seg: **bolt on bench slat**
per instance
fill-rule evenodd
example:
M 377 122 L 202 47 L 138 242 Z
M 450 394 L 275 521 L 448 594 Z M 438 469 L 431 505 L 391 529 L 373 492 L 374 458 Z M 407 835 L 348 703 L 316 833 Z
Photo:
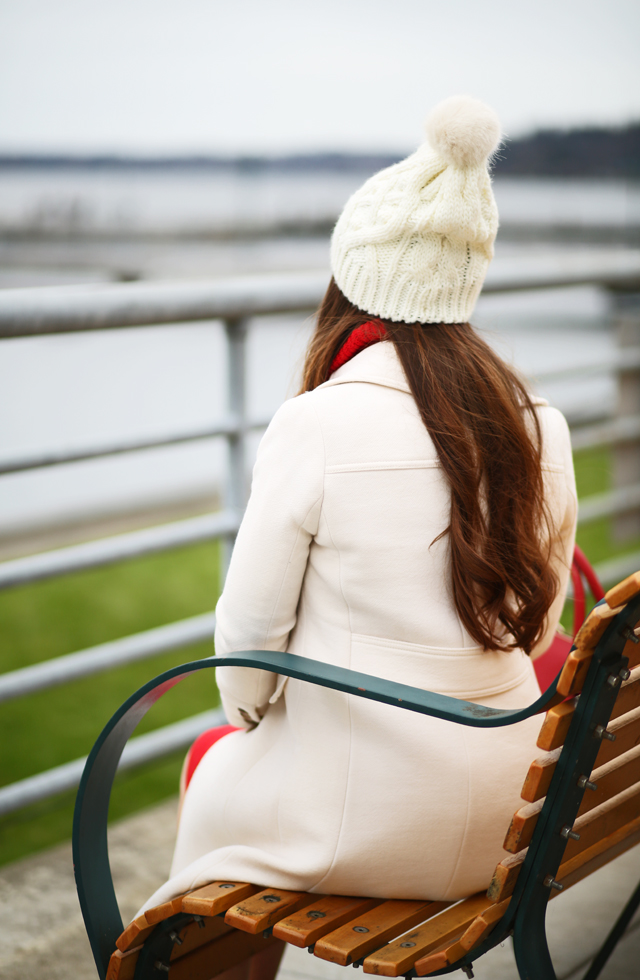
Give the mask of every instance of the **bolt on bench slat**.
M 620 793 L 640 780 L 640 745 L 592 772 L 590 779 L 597 787 L 596 791 L 585 793 L 577 815 L 579 817 Z M 513 818 L 503 846 L 509 853 L 516 853 L 529 845 L 544 802 L 543 798 L 534 803 L 528 804 L 517 811 Z
M 316 941 L 346 923 L 381 904 L 383 899 L 354 898 L 339 896 L 318 896 L 318 900 L 294 914 L 279 921 L 272 930 L 275 937 L 301 948 L 313 945 Z
M 640 781 L 612 799 L 607 801 L 576 820 L 573 830 L 581 835 L 579 841 L 569 840 L 560 870 L 567 861 L 587 851 L 589 847 L 601 838 L 607 837 L 633 824 L 640 807 Z M 506 857 L 498 864 L 487 893 L 494 902 L 500 902 L 511 895 L 527 852 L 526 848 L 516 854 Z
M 264 889 L 230 908 L 225 915 L 225 921 L 236 928 L 252 935 L 256 935 L 272 927 L 281 919 L 312 903 L 318 897 L 304 892 L 295 892 L 278 889 Z
M 443 903 L 412 901 L 388 900 L 324 937 L 315 944 L 314 955 L 325 960 L 346 966 L 361 959 L 404 931 L 423 921 L 432 915 L 443 907 Z
M 223 881 L 215 881 L 182 896 L 180 911 L 191 914 L 197 914 L 203 916 L 214 916 L 226 911 L 234 905 L 255 894 L 260 890 L 257 886 L 247 883 L 242 883 Z
M 389 977 L 396 977 L 404 974 L 414 967 L 417 961 L 443 944 L 450 942 L 453 935 L 462 935 L 478 914 L 491 904 L 483 892 L 455 904 L 441 902 L 435 903 L 436 907 L 431 917 L 415 929 L 401 935 L 387 945 L 366 957 L 363 964 L 363 969 L 365 973 Z

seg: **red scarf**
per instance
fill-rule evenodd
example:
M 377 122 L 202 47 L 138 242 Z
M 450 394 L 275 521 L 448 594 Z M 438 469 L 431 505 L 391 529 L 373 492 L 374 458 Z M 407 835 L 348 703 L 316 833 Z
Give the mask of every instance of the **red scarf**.
M 329 371 L 330 375 L 364 349 L 386 338 L 387 332 L 383 324 L 379 321 L 372 320 L 361 324 L 352 331 L 339 350 L 331 364 Z

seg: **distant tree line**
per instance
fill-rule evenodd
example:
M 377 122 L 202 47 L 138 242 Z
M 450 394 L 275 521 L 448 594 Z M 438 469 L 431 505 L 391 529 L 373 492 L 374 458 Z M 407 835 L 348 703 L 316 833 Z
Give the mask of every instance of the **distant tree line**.
M 541 176 L 568 176 L 602 178 L 610 177 L 640 179 L 640 121 L 620 128 L 590 128 L 567 130 L 542 130 L 527 136 L 507 141 L 495 161 L 493 170 L 496 175 Z M 366 154 L 332 153 L 302 154 L 283 157 L 262 157 L 256 156 L 228 157 L 210 155 L 149 157 L 116 155 L 4 154 L 0 153 L 0 167 L 122 169 L 219 169 L 252 172 L 269 170 L 288 171 L 376 171 L 403 158 L 407 154 Z
M 640 178 L 640 122 L 621 128 L 587 128 L 564 131 L 554 130 L 543 130 L 526 137 L 508 141 L 495 162 L 494 171 L 497 175 L 514 175 Z

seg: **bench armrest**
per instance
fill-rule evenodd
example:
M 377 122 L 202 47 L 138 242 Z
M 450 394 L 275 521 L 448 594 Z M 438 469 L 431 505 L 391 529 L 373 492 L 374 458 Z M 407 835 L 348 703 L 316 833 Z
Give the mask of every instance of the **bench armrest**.
M 241 651 L 222 656 L 209 658 L 211 667 L 236 666 L 253 667 L 292 677 L 343 692 L 467 726 L 487 728 L 514 724 L 546 709 L 556 692 L 557 678 L 541 696 L 529 706 L 519 709 L 495 709 L 374 676 L 288 653 L 273 651 Z

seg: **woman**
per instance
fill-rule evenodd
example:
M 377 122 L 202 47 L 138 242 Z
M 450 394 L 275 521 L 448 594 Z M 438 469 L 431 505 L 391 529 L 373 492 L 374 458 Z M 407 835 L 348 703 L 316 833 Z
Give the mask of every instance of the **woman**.
M 350 199 L 334 231 L 331 255 L 333 276 L 308 350 L 302 392 L 279 409 L 259 448 L 251 496 L 217 612 L 216 653 L 254 649 L 285 651 L 494 707 L 524 707 L 539 695 L 531 660 L 548 646 L 560 616 L 573 546 L 577 506 L 568 430 L 560 413 L 535 397 L 468 325 L 492 253 L 498 218 L 486 164 L 500 137 L 493 110 L 474 100 L 454 97 L 436 107 L 427 124 L 429 142 L 406 160 L 374 176 Z M 224 877 L 295 890 L 391 898 L 456 900 L 487 887 L 535 747 L 538 719 L 507 729 L 473 730 L 258 670 L 225 667 L 217 675 L 227 719 L 241 729 L 215 742 L 197 767 L 185 796 L 171 878 L 147 904 Z

